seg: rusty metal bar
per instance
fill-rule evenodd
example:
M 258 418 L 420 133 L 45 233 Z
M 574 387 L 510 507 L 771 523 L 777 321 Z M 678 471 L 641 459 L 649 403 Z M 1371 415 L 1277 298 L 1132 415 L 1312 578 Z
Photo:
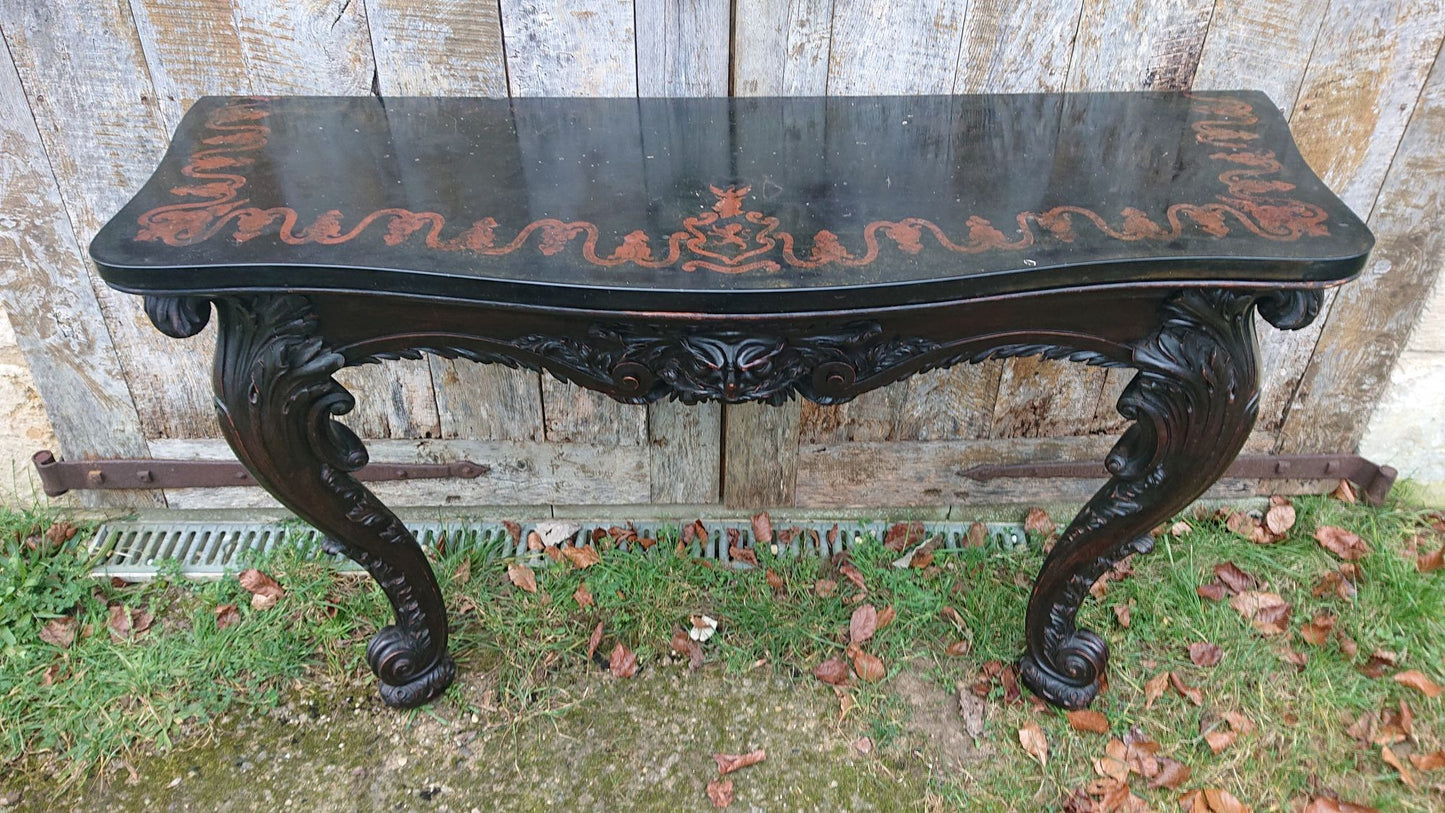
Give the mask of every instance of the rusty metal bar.
M 258 485 L 239 462 L 206 460 L 126 459 L 58 461 L 50 450 L 42 450 L 31 456 L 44 491 L 49 496 L 58 496 L 72 490 L 125 489 L 203 488 Z M 444 464 L 398 463 L 371 463 L 353 474 L 358 480 L 373 481 L 456 478 L 471 479 L 490 473 L 490 466 L 465 460 Z
M 1370 505 L 1381 505 L 1399 473 L 1392 467 L 1379 465 L 1357 455 L 1240 455 L 1222 477 L 1241 479 L 1348 480 L 1359 486 L 1362 498 Z M 1052 462 L 1016 464 L 985 464 L 959 470 L 958 476 L 980 481 L 1004 478 L 1108 478 L 1109 472 L 1099 463 Z

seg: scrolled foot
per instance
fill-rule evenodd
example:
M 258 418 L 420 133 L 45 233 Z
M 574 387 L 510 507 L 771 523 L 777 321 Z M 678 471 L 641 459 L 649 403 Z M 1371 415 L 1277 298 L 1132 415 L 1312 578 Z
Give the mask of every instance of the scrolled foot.
M 455 663 L 449 654 L 444 651 L 430 656 L 426 654 L 427 647 L 398 626 L 387 626 L 375 635 L 367 647 L 367 662 L 380 681 L 380 694 L 385 704 L 398 708 L 413 708 L 424 704 L 438 696 L 449 687 L 455 676 Z
M 1020 675 L 1024 682 L 1033 692 L 1052 704 L 1071 710 L 1085 708 L 1093 701 L 1099 691 L 1101 678 L 1107 673 L 1108 647 L 1098 635 L 1088 630 L 1077 630 L 1056 648 L 1047 662 L 1038 658 L 1032 653 L 1026 653 L 1020 660 Z

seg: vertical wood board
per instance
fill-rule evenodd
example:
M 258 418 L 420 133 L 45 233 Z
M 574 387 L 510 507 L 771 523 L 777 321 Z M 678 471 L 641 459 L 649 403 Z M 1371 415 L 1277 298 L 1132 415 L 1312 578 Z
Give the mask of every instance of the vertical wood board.
M 365 3 L 379 91 L 384 95 L 473 96 L 500 98 L 508 96 L 499 7 L 495 4 L 473 0 L 369 0 Z
M 732 36 L 733 60 L 732 64 L 733 92 L 738 96 L 801 95 L 823 95 L 827 88 L 834 0 L 794 0 L 787 2 L 772 0 L 735 0 L 735 18 Z

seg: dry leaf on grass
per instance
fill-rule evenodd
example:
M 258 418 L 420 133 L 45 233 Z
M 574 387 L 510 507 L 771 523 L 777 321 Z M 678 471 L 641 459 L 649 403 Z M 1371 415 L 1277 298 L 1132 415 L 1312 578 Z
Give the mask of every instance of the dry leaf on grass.
M 1381 813 L 1377 808 L 1357 804 L 1329 797 L 1319 796 L 1311 799 L 1301 813 Z
M 775 594 L 784 591 L 785 583 L 782 577 L 772 568 L 767 568 L 765 574 L 765 579 L 770 588 Z
M 1275 537 L 1283 537 L 1294 526 L 1296 519 L 1296 511 L 1287 498 L 1275 496 L 1270 498 L 1270 507 L 1265 514 L 1264 523 L 1265 528 Z
M 1126 629 L 1130 627 L 1132 615 L 1133 600 L 1131 599 L 1129 603 L 1113 605 L 1112 610 L 1120 627 Z
M 76 620 L 70 616 L 61 616 L 50 621 L 41 628 L 39 638 L 44 642 L 63 649 L 68 648 L 73 644 L 76 634 Z
M 265 596 L 274 599 L 278 599 L 284 596 L 285 591 L 275 579 L 255 568 L 242 571 L 237 577 L 240 585 L 251 594 Z
M 738 755 L 715 753 L 713 757 L 718 767 L 719 776 L 725 775 L 735 771 L 761 762 L 766 759 L 766 753 L 764 749 L 758 749 L 749 753 Z
M 1421 573 L 1430 573 L 1442 569 L 1445 565 L 1445 545 L 1427 554 L 1419 555 L 1416 560 L 1417 570 Z
M 1165 788 L 1173 790 L 1189 780 L 1192 774 L 1192 769 L 1187 765 L 1175 759 L 1164 757 L 1159 760 L 1160 768 L 1159 772 L 1149 782 L 1149 788 Z
M 900 523 L 892 524 L 886 531 L 884 538 L 884 547 L 893 552 L 899 553 L 911 545 L 923 541 L 925 534 L 923 526 L 921 522 Z
M 753 516 L 751 521 L 754 539 L 755 544 L 770 544 L 774 538 L 774 532 L 769 514 L 765 511 Z
M 590 592 L 584 580 L 573 593 L 573 598 L 580 608 L 590 607 L 594 605 L 594 597 Z
M 1214 566 L 1213 571 L 1220 582 L 1224 584 L 1233 595 L 1258 588 L 1262 585 L 1258 578 L 1240 568 L 1230 560 L 1221 564 Z
M 854 670 L 860 679 L 872 683 L 876 683 L 886 677 L 886 669 L 881 659 L 859 649 L 854 649 L 852 653 L 852 661 Z
M 1077 731 L 1101 734 L 1107 734 L 1110 728 L 1107 718 L 1101 713 L 1095 710 L 1084 709 L 1067 712 L 1066 717 L 1071 727 Z
M 1216 788 L 1208 788 L 1193 791 L 1180 798 L 1181 809 L 1190 813 L 1250 813 L 1251 809 L 1227 791 Z
M 615 678 L 629 678 L 635 676 L 638 667 L 636 654 L 619 641 L 615 646 L 609 660 L 609 670 Z
M 595 546 L 591 545 L 583 547 L 577 547 L 572 545 L 560 546 L 561 552 L 576 569 L 584 569 L 600 563 L 600 554 Z
M 1250 621 L 1258 631 L 1265 635 L 1273 635 L 1282 634 L 1287 631 L 1291 606 L 1275 593 L 1256 591 L 1245 591 L 1230 599 L 1230 606 Z
M 1183 697 L 1189 700 L 1193 705 L 1198 706 L 1202 705 L 1203 701 L 1202 691 L 1198 688 L 1187 685 L 1183 681 L 1176 673 L 1170 671 L 1169 676 L 1170 682 L 1175 690 Z
M 863 643 L 873 636 L 877 626 L 877 611 L 873 605 L 867 604 L 856 608 L 852 614 L 849 627 L 849 641 L 853 643 Z
M 1417 788 L 1418 786 L 1407 768 L 1389 746 L 1381 746 L 1381 755 L 1384 762 L 1397 771 L 1402 782 L 1413 788 Z
M 872 753 L 874 745 L 872 739 L 866 736 L 855 739 L 850 746 L 858 753 L 865 756 Z
M 728 555 L 731 560 L 744 563 L 755 567 L 759 566 L 759 561 L 756 553 L 754 549 L 734 545 L 729 547 L 728 551 Z
M 1414 767 L 1418 770 L 1426 772 L 1445 768 L 1445 750 L 1438 750 L 1431 753 L 1422 755 L 1418 754 L 1411 754 L 1409 758 Z
M 831 658 L 822 662 L 819 666 L 815 668 L 813 674 L 822 682 L 837 686 L 848 686 L 848 667 L 841 659 Z
M 214 608 L 217 630 L 223 630 L 240 623 L 241 619 L 237 607 L 233 604 L 222 604 Z
M 1341 501 L 1351 504 L 1357 504 L 1357 494 L 1355 486 L 1349 481 L 1345 479 L 1341 479 L 1336 488 L 1332 491 L 1331 496 Z
M 866 586 L 864 578 L 860 571 L 850 562 L 845 562 L 839 566 L 839 573 L 860 589 L 866 590 Z
M 587 659 L 589 662 L 593 659 L 602 639 L 603 633 L 603 623 L 599 621 L 595 626 L 590 636 L 587 651 Z
M 675 627 L 671 638 L 670 645 L 673 650 L 681 655 L 688 657 L 689 661 L 689 668 L 694 670 L 700 668 L 704 661 L 701 645 L 680 627 Z
M 814 586 L 814 593 L 820 598 L 828 598 L 834 595 L 837 590 L 837 585 L 836 581 L 825 579 L 819 579 Z
M 1196 666 L 1205 667 L 1211 667 L 1217 665 L 1224 655 L 1222 648 L 1211 642 L 1196 642 L 1188 645 L 1189 658 Z
M 510 582 L 516 587 L 529 593 L 537 593 L 537 587 L 535 574 L 530 567 L 519 563 L 512 563 L 507 566 L 507 575 Z
M 895 620 L 897 614 L 893 604 L 878 612 L 876 622 L 876 630 L 881 630 L 885 628 Z
M 1321 611 L 1301 627 L 1301 637 L 1308 643 L 1314 646 L 1322 646 L 1327 640 L 1337 621 L 1337 617 L 1329 611 Z
M 719 779 L 711 782 L 706 786 L 706 794 L 714 807 L 720 809 L 728 806 L 734 801 L 734 785 L 732 779 Z
M 1393 675 L 1394 681 L 1419 691 L 1427 697 L 1433 699 L 1439 697 L 1442 692 L 1442 688 L 1418 670 L 1410 670 Z
M 1023 749 L 1043 767 L 1047 767 L 1048 753 L 1048 744 L 1044 733 L 1038 724 L 1032 720 L 1027 720 L 1018 731 L 1018 738 Z
M 1167 672 L 1163 672 L 1158 674 L 1145 683 L 1144 692 L 1146 703 L 1146 710 L 1152 707 L 1153 703 L 1162 696 L 1168 687 L 1173 673 Z
M 971 648 L 971 642 L 966 640 L 959 640 L 949 644 L 945 649 L 945 653 L 952 657 L 959 657 L 966 656 Z
M 1357 668 L 1360 673 L 1372 679 L 1378 679 L 1394 668 L 1398 663 L 1398 656 L 1393 652 L 1378 649 L 1373 651 L 1365 663 Z
M 1314 537 L 1320 545 L 1333 553 L 1340 558 L 1347 561 L 1355 561 L 1363 558 L 1370 552 L 1367 544 L 1357 535 L 1345 529 L 1334 526 L 1322 526 L 1315 532 Z
M 1040 508 L 1032 508 L 1026 514 L 1023 525 L 1026 532 L 1036 534 L 1046 539 L 1053 534 L 1056 527 L 1046 511 Z

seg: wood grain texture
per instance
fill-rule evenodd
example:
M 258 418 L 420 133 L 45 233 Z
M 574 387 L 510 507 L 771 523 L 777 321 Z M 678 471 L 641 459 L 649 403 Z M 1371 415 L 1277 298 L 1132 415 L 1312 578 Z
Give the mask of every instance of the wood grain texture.
M 252 93 L 252 87 L 235 22 L 231 0 L 129 0 L 136 28 L 167 133 L 174 131 L 185 111 L 200 95 L 211 94 L 223 95 Z
M 1064 90 L 1083 4 L 1082 0 L 1059 0 L 1055 2 L 1020 3 L 1015 0 L 974 0 L 968 5 L 954 87 L 956 93 L 1056 92 Z
M 1445 63 L 1435 62 L 1398 149 L 1369 222 L 1379 240 L 1363 277 L 1341 289 L 1281 432 L 1280 451 L 1286 453 L 1348 451 L 1356 448 L 1410 331 L 1445 260 L 1445 194 L 1439 182 L 1445 175 Z
M 795 505 L 799 440 L 799 401 L 793 400 L 777 407 L 753 403 L 730 406 L 726 415 L 723 484 L 723 502 L 727 507 L 759 509 L 767 507 Z
M 950 92 L 954 85 L 967 0 L 834 0 L 827 89 L 828 95 L 910 94 Z
M 648 408 L 648 446 L 650 453 L 651 500 L 655 503 L 673 503 L 700 504 L 715 503 L 720 499 L 722 435 L 722 411 L 718 403 L 689 406 L 674 402 L 657 402 Z
M 562 444 L 492 441 L 424 441 L 382 440 L 367 444 L 372 460 L 379 462 L 448 462 L 465 459 L 486 465 L 489 471 L 474 479 L 420 480 L 375 483 L 371 488 L 390 506 L 445 506 L 579 504 L 627 505 L 648 503 L 649 495 L 647 451 L 640 447 L 620 447 L 596 444 Z M 172 508 L 273 507 L 277 505 L 261 488 L 224 488 L 216 489 L 181 489 L 168 494 Z M 224 440 L 157 440 L 153 450 L 157 457 L 180 459 L 235 459 Z
M 732 40 L 733 54 L 732 63 L 733 91 L 738 96 L 799 95 L 823 95 L 827 89 L 834 0 L 794 0 L 784 3 L 773 0 L 736 0 Z
M 586 0 L 582 2 L 564 2 L 560 0 L 500 0 L 510 94 L 514 96 L 632 96 L 637 94 L 634 13 L 632 0 Z
M 545 2 L 538 0 L 504 0 L 500 3 L 510 93 L 514 96 L 635 96 L 638 90 L 633 6 L 630 0 L 589 0 L 585 3 Z M 545 438 L 555 442 L 592 442 L 642 445 L 647 439 L 646 407 L 620 404 L 598 394 L 543 376 L 541 382 Z M 528 145 L 544 161 L 569 150 L 565 134 L 559 134 L 558 141 Z M 616 172 L 641 171 L 640 165 L 634 169 L 618 168 Z
M 99 228 L 139 188 L 164 151 L 166 131 L 129 10 L 122 0 L 59 0 L 53 3 L 0 3 L 0 23 L 31 108 L 78 245 L 83 248 Z M 90 280 L 132 393 L 147 394 L 135 403 L 146 436 L 205 436 L 216 432 L 209 383 L 211 341 L 208 336 L 179 343 L 157 332 L 142 313 L 139 298 L 113 291 L 91 273 Z
M 1438 0 L 1418 3 L 1389 0 L 1372 0 L 1360 3 L 1332 4 L 1323 21 L 1291 120 L 1291 129 L 1308 163 L 1356 213 L 1368 220 L 1376 209 L 1376 198 L 1445 34 L 1445 4 Z M 1344 430 L 1344 423 L 1330 421 L 1308 428 L 1289 416 L 1300 402 L 1314 397 L 1299 375 L 1315 367 L 1323 336 L 1355 318 L 1347 312 L 1335 313 L 1333 290 L 1326 296 L 1321 318 L 1304 330 L 1277 337 L 1263 348 L 1262 360 L 1272 371 L 1265 382 L 1269 411 L 1262 415 L 1266 429 L 1293 423 L 1294 429 L 1283 433 L 1281 452 L 1306 447 L 1329 451 L 1348 451 L 1358 442 L 1373 404 L 1355 400 L 1356 425 L 1331 440 L 1319 433 L 1328 429 Z M 1319 405 L 1304 404 L 1304 416 L 1318 416 Z M 1378 375 L 1386 376 L 1393 359 L 1391 355 Z M 1381 243 L 1393 236 L 1376 228 Z M 1280 382 L 1284 370 L 1296 374 Z
M 711 0 L 635 0 L 637 92 L 642 97 L 662 97 L 727 96 L 730 25 L 728 4 Z
M 1036 504 L 1046 502 L 1084 502 L 1104 483 L 1105 479 L 1051 479 L 1005 478 L 978 482 L 960 473 L 973 465 L 1004 463 L 1103 460 L 1113 441 L 1103 437 L 1058 438 L 921 442 L 852 443 L 802 446 L 798 453 L 796 503 L 799 508 L 837 508 L 871 506 L 937 506 L 967 504 Z M 1273 492 L 1274 482 L 1223 480 L 1203 496 L 1210 498 L 1238 498 Z
M 148 446 L 120 364 L 59 193 L 18 75 L 7 53 L 0 53 L 0 214 L 0 297 L 59 444 L 65 458 L 146 457 Z M 161 494 L 142 492 L 88 492 L 80 498 L 90 505 L 146 506 L 160 504 Z
M 1189 87 L 1197 67 L 1214 7 L 1214 0 L 1085 0 L 1070 66 L 1067 89 L 1076 91 L 1180 89 Z
M 461 360 L 455 361 L 431 358 L 432 370 L 442 438 L 453 439 L 541 441 L 544 437 L 540 381 L 536 373 L 495 364 L 482 364 Z
M 469 0 L 369 0 L 365 4 L 379 88 L 383 95 L 468 96 L 499 98 L 507 96 L 506 71 L 499 9 L 496 4 Z
M 255 93 L 274 94 L 363 95 L 371 92 L 376 73 L 366 15 L 366 4 L 352 0 L 299 0 L 282 4 L 271 0 L 232 0 L 233 13 L 247 72 Z
M 1253 0 L 1245 3 L 1221 2 L 1216 5 L 1192 85 L 1196 90 L 1229 90 L 1246 88 L 1265 91 L 1288 118 L 1293 108 L 1330 0 Z

